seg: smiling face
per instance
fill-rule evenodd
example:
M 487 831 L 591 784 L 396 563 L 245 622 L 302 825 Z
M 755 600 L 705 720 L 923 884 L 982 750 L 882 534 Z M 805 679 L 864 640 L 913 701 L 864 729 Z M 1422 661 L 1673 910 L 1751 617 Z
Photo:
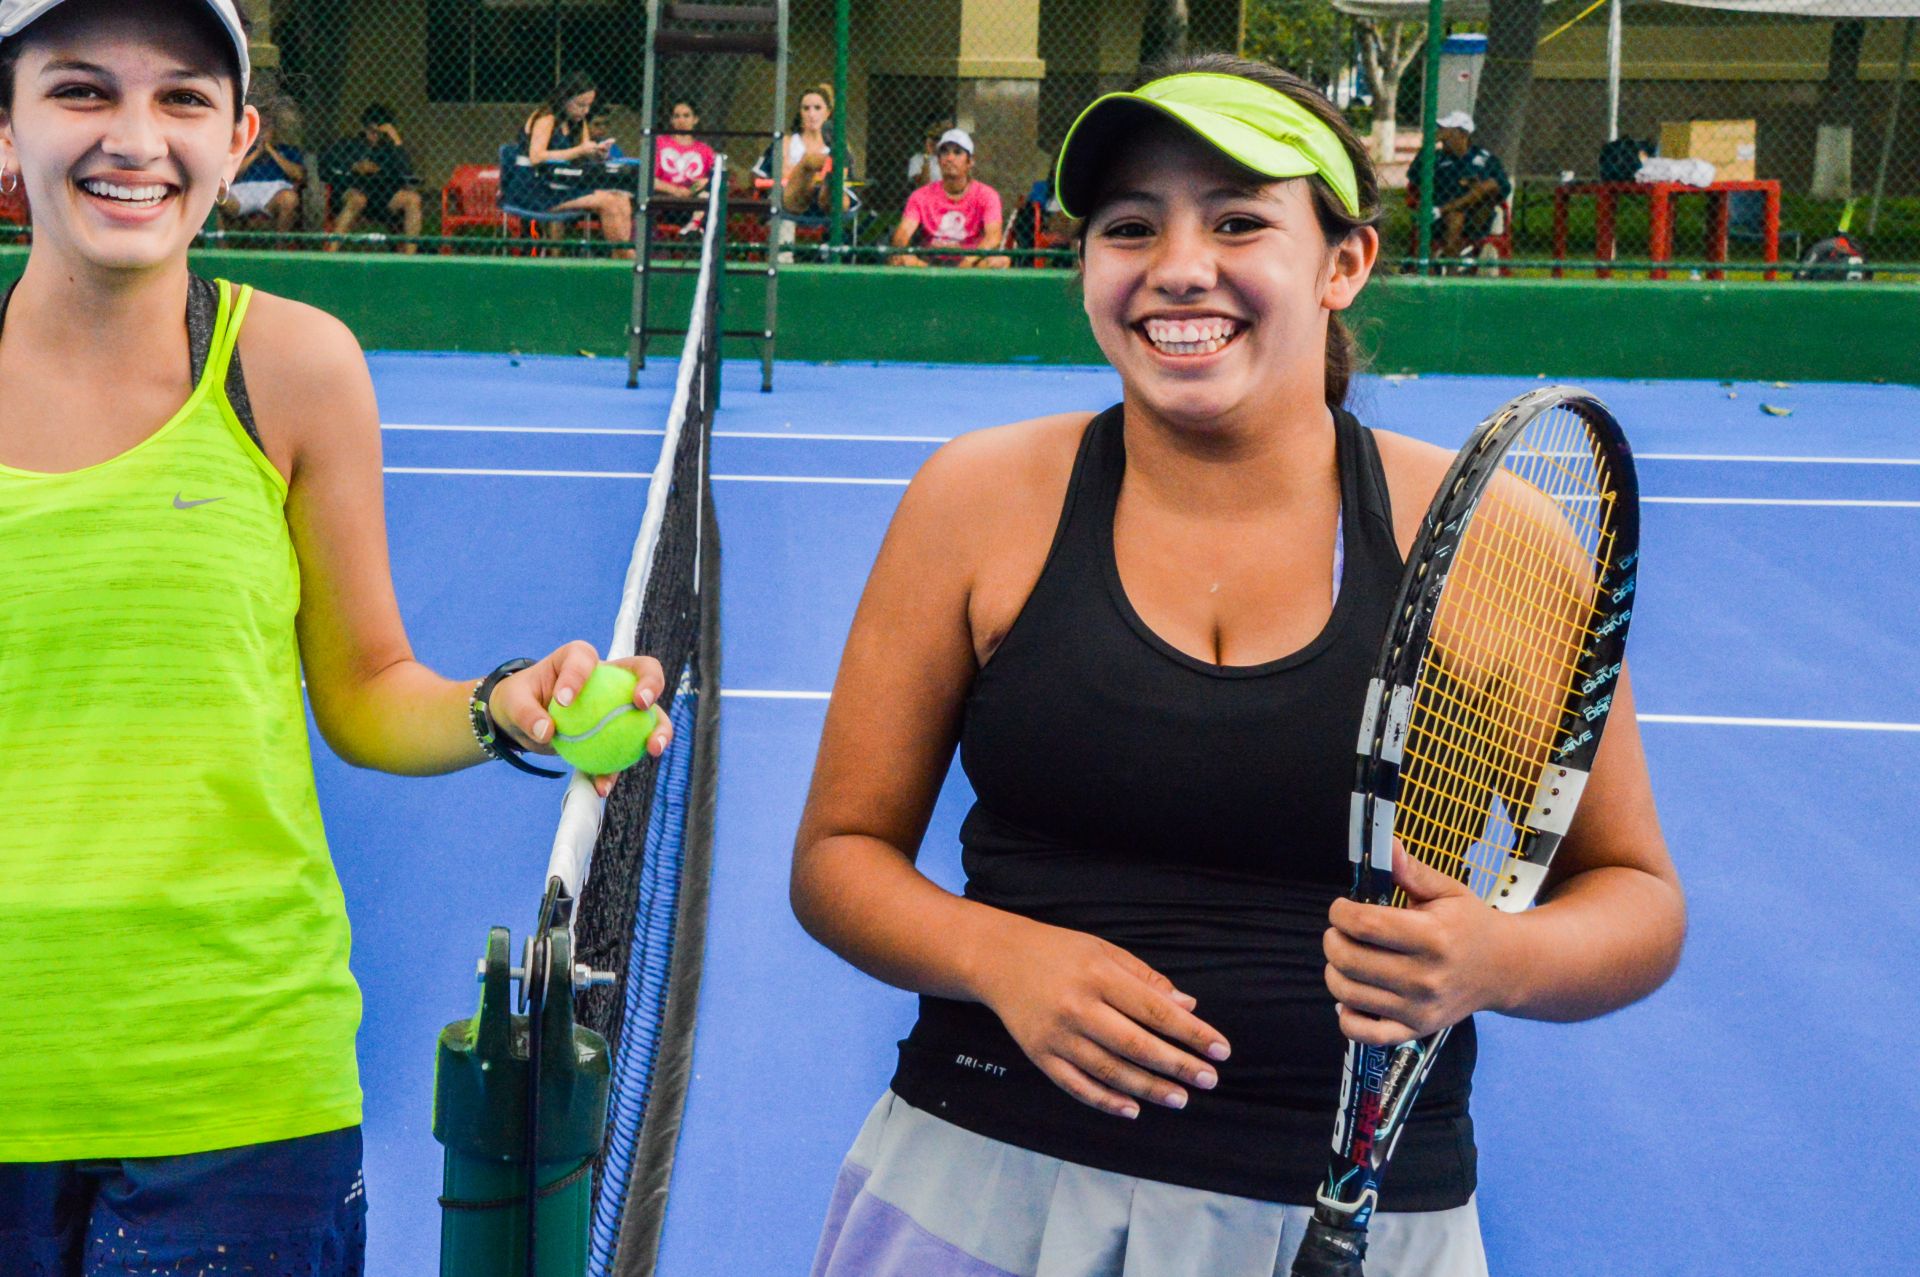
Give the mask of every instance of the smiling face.
M 258 114 L 248 106 L 236 121 L 235 84 L 226 69 L 226 55 L 166 6 L 130 7 L 87 6 L 84 19 L 44 20 L 26 32 L 14 71 L 11 109 L 0 116 L 0 166 L 19 170 L 35 217 L 35 247 L 97 269 L 136 270 L 160 266 L 182 256 L 205 221 L 221 183 L 231 179 L 259 128 Z
M 1323 401 L 1328 312 L 1346 307 L 1364 284 L 1378 246 L 1372 228 L 1355 231 L 1338 247 L 1329 247 L 1304 178 L 1250 185 L 1250 176 L 1178 125 L 1154 123 L 1115 161 L 1085 229 L 1083 292 L 1095 339 L 1123 380 L 1129 404 L 1184 428 L 1205 429 L 1238 420 L 1255 420 L 1278 403 Z

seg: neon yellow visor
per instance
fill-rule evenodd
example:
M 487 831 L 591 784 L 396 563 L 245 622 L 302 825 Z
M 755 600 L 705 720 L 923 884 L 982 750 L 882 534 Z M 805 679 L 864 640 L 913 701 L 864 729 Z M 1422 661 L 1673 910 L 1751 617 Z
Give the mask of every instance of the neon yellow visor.
M 1101 178 L 1116 152 L 1149 111 L 1175 120 L 1230 159 L 1253 172 L 1275 180 L 1319 174 L 1350 213 L 1360 217 L 1357 181 L 1351 158 L 1330 125 L 1282 92 L 1236 75 L 1194 71 L 1155 80 L 1135 91 L 1107 94 L 1094 101 L 1074 122 L 1061 146 L 1054 188 L 1063 209 L 1076 218 L 1090 210 Z

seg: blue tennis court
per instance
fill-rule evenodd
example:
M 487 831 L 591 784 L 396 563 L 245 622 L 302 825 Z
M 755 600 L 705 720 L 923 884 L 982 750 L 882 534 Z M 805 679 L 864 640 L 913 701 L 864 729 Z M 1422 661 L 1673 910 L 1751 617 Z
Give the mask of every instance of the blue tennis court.
M 1897 879 L 1900 794 L 1920 776 L 1920 686 L 1912 677 L 1920 588 L 1920 388 L 1879 385 L 1585 381 L 1621 418 L 1642 459 L 1646 564 L 1633 644 L 1638 700 L 1665 829 L 1690 897 L 1692 936 L 1679 975 L 1650 1001 L 1593 1023 L 1562 1027 L 1484 1017 L 1477 1103 L 1483 1224 L 1496 1274 L 1794 1274 L 1824 1270 L 1839 1235 L 1853 1267 L 1897 1271 L 1920 1246 L 1920 1222 L 1883 1200 L 1920 1176 L 1920 1159 L 1898 1135 L 1920 1118 L 1909 1064 L 1920 1000 L 1906 974 L 1920 963 L 1920 896 Z M 1106 406 L 1119 392 L 1108 369 L 780 365 L 774 395 L 755 394 L 758 366 L 729 363 L 711 463 L 723 544 L 723 705 L 712 905 L 691 1082 L 659 1269 L 669 1277 L 805 1273 L 839 1159 L 888 1076 L 914 1000 L 859 975 L 804 937 L 786 906 L 787 862 L 839 649 L 865 574 L 906 481 L 946 436 L 1043 412 Z M 453 675 L 580 637 L 606 644 L 671 394 L 672 360 L 651 366 L 633 392 L 615 363 L 582 359 L 377 355 L 395 583 L 419 657 Z M 434 1035 L 474 1009 L 472 973 L 490 924 L 532 924 L 561 788 L 494 766 L 425 782 L 348 769 L 315 741 L 321 798 L 355 928 L 372 1231 L 369 1272 L 401 1276 L 437 1271 L 440 1153 L 430 1134 Z M 1363 422 L 1450 445 L 1531 378 L 1362 379 L 1353 405 Z M 957 887 L 957 828 L 969 799 L 956 773 L 928 830 L 921 865 Z

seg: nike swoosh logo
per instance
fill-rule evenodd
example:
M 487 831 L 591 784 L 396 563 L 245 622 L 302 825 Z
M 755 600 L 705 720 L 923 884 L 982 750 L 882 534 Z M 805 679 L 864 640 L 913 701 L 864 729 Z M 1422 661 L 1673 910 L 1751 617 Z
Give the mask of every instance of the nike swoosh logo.
M 224 497 L 216 497 L 189 501 L 183 500 L 180 494 L 177 492 L 173 502 L 174 508 L 184 510 L 193 508 L 225 499 Z

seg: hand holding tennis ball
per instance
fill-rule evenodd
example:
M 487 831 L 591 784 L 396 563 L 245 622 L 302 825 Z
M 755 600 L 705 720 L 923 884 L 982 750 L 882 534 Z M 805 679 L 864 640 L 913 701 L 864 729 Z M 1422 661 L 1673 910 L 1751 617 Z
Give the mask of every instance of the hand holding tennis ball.
M 657 659 L 639 655 L 602 663 L 593 645 L 576 640 L 500 683 L 493 691 L 490 708 L 495 722 L 507 728 L 523 747 L 542 754 L 557 753 L 594 779 L 596 790 L 604 797 L 620 773 L 644 754 L 661 755 L 672 739 L 672 722 L 652 707 L 664 690 L 664 673 Z M 585 742 L 560 739 L 584 734 L 611 714 L 612 718 Z
M 588 775 L 611 775 L 626 771 L 642 757 L 661 717 L 655 709 L 639 705 L 636 695 L 637 679 L 633 672 L 615 664 L 601 664 L 594 670 L 571 703 L 563 704 L 558 698 L 547 706 L 555 727 L 553 746 L 560 756 Z

